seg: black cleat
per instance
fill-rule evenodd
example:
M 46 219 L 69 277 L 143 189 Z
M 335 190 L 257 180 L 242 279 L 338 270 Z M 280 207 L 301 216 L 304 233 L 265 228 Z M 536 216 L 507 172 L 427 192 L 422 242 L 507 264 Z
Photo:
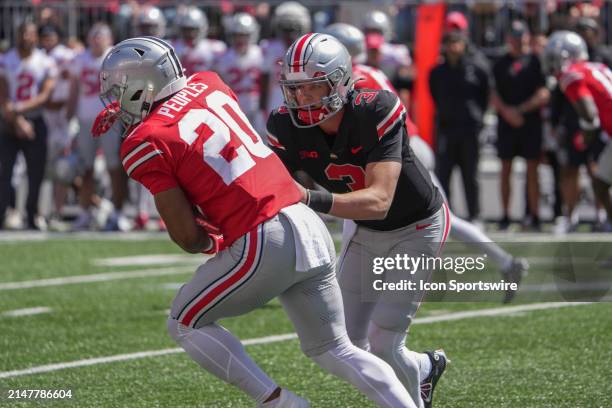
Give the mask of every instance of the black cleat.
M 433 393 L 437 383 L 444 372 L 447 366 L 451 361 L 447 357 L 444 350 L 437 350 L 433 352 L 429 351 L 424 352 L 429 356 L 432 366 L 429 376 L 420 384 L 421 391 L 421 395 L 425 408 L 431 408 L 432 405 Z

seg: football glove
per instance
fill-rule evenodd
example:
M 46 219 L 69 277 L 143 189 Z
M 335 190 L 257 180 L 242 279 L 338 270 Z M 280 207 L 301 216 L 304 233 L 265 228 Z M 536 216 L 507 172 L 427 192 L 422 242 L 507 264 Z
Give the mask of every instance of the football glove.
M 223 235 L 218 227 L 215 226 L 206 220 L 201 216 L 196 215 L 195 219 L 197 224 L 205 230 L 208 234 L 212 242 L 212 246 L 206 250 L 202 251 L 203 253 L 213 255 L 221 251 L 226 248 Z
M 118 102 L 113 102 L 105 107 L 96 117 L 91 129 L 91 132 L 94 138 L 99 137 L 108 131 L 119 118 L 120 109 Z

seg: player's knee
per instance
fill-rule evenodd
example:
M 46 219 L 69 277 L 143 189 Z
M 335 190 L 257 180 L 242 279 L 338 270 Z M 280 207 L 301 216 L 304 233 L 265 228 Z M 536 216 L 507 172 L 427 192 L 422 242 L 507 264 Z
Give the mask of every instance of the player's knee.
M 177 320 L 172 318 L 168 318 L 167 323 L 167 329 L 170 336 L 174 341 L 180 344 L 184 338 L 192 329 L 182 324 Z
M 394 353 L 397 353 L 404 344 L 402 340 L 402 333 L 389 330 L 382 328 L 374 324 L 370 324 L 368 331 L 368 341 L 370 345 L 370 352 L 376 355 L 386 361 L 392 359 Z

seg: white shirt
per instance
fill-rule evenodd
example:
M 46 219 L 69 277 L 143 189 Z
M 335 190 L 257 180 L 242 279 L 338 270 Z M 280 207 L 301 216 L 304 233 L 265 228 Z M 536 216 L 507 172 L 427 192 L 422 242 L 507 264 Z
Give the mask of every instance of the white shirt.
M 57 67 L 53 59 L 49 57 L 42 51 L 38 49 L 34 49 L 31 55 L 25 59 L 21 59 L 17 50 L 13 48 L 0 57 L 0 76 L 4 77 L 8 84 L 9 99 L 13 102 L 21 102 L 29 100 L 40 93 L 43 82 L 48 78 L 57 78 Z M 27 116 L 32 117 L 39 116 L 43 109 L 37 109 L 36 111 L 28 112 Z
M 264 61 L 262 65 L 262 72 L 269 75 L 268 96 L 268 104 L 266 108 L 268 113 L 274 109 L 284 104 L 284 98 L 279 83 L 281 75 L 281 64 L 288 48 L 283 41 L 276 39 L 269 40 L 262 40 L 261 45 Z M 261 91 L 266 92 L 266 90 Z
M 185 71 L 186 76 L 188 77 L 195 73 L 199 72 L 212 70 L 215 60 L 221 56 L 226 51 L 227 47 L 222 41 L 210 39 L 203 39 L 199 41 L 193 46 L 189 45 L 183 40 L 179 39 L 173 43 L 176 53 Z
M 99 75 L 103 60 L 110 49 L 98 57 L 94 57 L 89 48 L 76 57 L 71 65 L 71 73 L 79 82 L 79 92 L 77 110 L 77 116 L 80 121 L 92 121 L 102 109 L 103 107 L 99 97 L 100 87 Z
M 244 54 L 238 54 L 234 48 L 229 48 L 219 59 L 215 66 L 215 70 L 229 86 L 234 92 L 238 98 L 241 108 L 247 113 L 256 112 L 259 108 L 259 104 L 261 93 L 260 84 L 261 68 L 264 62 L 261 48 L 255 44 L 250 44 L 247 50 Z

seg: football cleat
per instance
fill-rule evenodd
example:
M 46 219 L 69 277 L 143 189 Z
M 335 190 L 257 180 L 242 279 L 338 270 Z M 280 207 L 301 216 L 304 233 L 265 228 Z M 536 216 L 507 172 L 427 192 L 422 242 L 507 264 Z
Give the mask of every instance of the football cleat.
M 516 283 L 518 288 L 520 284 L 523 276 L 526 276 L 529 268 L 529 262 L 524 258 L 513 258 L 511 262 L 507 267 L 502 270 L 502 275 L 505 281 L 508 282 Z M 511 302 L 515 296 L 517 291 L 511 289 L 507 289 L 504 296 L 503 301 L 504 304 Z
M 425 353 L 429 356 L 432 367 L 431 371 L 427 378 L 420 384 L 421 392 L 421 396 L 425 408 L 431 408 L 432 405 L 433 393 L 437 383 L 444 372 L 447 366 L 452 361 L 446 357 L 445 351 L 440 349 L 435 351 L 426 351 Z
M 287 389 L 283 388 L 282 387 L 280 395 L 277 400 L 271 401 L 267 403 L 260 405 L 260 407 L 268 407 L 268 406 L 276 408 L 309 408 L 310 406 L 308 401 L 296 395 Z

